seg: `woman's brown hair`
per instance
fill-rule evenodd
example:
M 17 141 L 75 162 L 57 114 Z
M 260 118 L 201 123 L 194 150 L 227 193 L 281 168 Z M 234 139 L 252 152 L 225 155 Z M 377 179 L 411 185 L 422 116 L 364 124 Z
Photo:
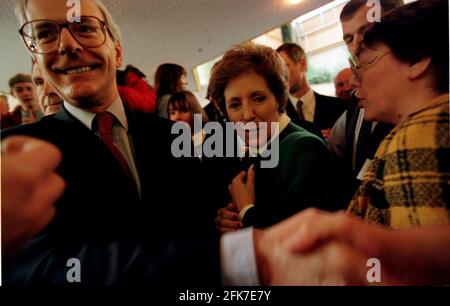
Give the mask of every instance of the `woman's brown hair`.
M 225 88 L 230 80 L 246 72 L 253 72 L 264 78 L 269 88 L 274 95 L 278 104 L 278 112 L 283 114 L 288 100 L 288 80 L 289 74 L 286 65 L 283 60 L 276 51 L 269 47 L 252 43 L 244 43 L 238 45 L 226 52 L 221 61 L 213 69 L 208 88 L 211 100 L 215 101 L 223 114 L 227 115 L 224 94 Z

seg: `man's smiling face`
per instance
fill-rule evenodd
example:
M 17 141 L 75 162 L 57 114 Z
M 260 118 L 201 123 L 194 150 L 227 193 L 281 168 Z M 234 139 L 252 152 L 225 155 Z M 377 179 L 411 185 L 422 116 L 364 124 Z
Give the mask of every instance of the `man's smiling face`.
M 114 42 L 105 27 L 106 40 L 104 44 L 95 48 L 83 47 L 66 28 L 62 28 L 58 48 L 48 54 L 37 54 L 36 59 L 40 63 L 47 80 L 54 86 L 66 101 L 78 107 L 94 112 L 103 111 L 118 96 L 115 77 L 116 69 L 122 64 L 122 52 L 119 42 Z M 67 22 L 67 14 L 68 8 L 65 0 L 36 0 L 28 2 L 26 9 L 27 20 L 47 19 L 61 24 Z M 93 1 L 81 0 L 81 16 L 94 16 L 101 20 L 105 21 L 102 11 Z

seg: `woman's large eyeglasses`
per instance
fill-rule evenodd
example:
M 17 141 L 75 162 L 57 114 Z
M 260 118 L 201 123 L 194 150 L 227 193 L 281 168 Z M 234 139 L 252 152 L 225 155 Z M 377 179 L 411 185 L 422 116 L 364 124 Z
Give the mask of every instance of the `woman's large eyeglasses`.
M 33 20 L 26 23 L 20 28 L 19 32 L 21 35 L 27 48 L 33 53 L 44 54 L 50 53 L 57 49 L 60 41 L 62 28 L 67 28 L 76 41 L 84 47 L 93 48 L 98 47 L 104 44 L 106 40 L 106 33 L 109 29 L 105 22 L 94 16 L 80 16 L 79 22 L 76 21 L 59 24 L 51 20 Z
M 361 80 L 361 75 L 362 71 L 366 70 L 377 63 L 378 62 L 386 55 L 392 52 L 389 51 L 377 56 L 370 60 L 366 63 L 360 63 L 359 57 L 355 56 L 350 56 L 349 60 L 350 66 L 357 80 Z

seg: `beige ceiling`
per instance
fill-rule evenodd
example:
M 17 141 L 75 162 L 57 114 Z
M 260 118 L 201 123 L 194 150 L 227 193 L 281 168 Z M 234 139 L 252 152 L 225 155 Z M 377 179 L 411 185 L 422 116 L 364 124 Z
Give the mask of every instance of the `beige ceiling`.
M 254 38 L 274 28 L 278 27 L 315 8 L 330 2 L 332 0 L 304 0 L 297 4 L 290 4 L 290 0 L 103 0 L 122 29 L 124 39 L 122 43 L 124 51 L 125 64 L 134 64 L 147 74 L 150 81 L 157 66 L 164 62 L 173 62 L 182 64 L 189 72 L 198 65 L 218 56 L 234 44 Z M 30 68 L 30 61 L 17 32 L 18 24 L 13 13 L 14 0 L 0 0 L 0 90 L 8 90 L 7 83 L 8 78 L 18 72 L 28 72 Z M 189 78 L 190 84 L 194 83 L 190 72 Z M 192 85 L 190 90 L 197 90 Z

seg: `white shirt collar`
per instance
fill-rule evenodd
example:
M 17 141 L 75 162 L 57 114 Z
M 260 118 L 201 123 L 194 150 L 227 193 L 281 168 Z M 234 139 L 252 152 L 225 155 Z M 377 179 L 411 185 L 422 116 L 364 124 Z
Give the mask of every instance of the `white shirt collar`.
M 304 105 L 309 108 L 310 105 L 315 104 L 315 98 L 314 91 L 310 88 L 301 98 L 297 98 L 296 96 L 290 94 L 289 97 L 292 104 L 293 104 L 296 110 L 297 107 L 297 102 L 298 100 L 302 100 Z
M 267 146 L 277 137 L 278 137 L 281 132 L 286 128 L 291 121 L 291 119 L 284 113 L 280 115 L 279 125 L 275 132 L 272 136 L 270 140 L 257 150 L 255 148 L 251 147 L 248 148 L 250 152 L 254 155 L 258 154 L 257 153 L 261 154 L 265 151 L 267 150 Z
M 290 100 L 296 111 L 298 111 L 297 108 L 297 101 L 302 99 L 303 105 L 302 109 L 305 117 L 305 120 L 312 122 L 314 121 L 314 116 L 315 112 L 316 102 L 314 91 L 312 89 L 308 89 L 310 90 L 304 95 L 300 98 L 300 99 L 292 95 L 290 95 Z
M 87 111 L 77 107 L 65 101 L 64 102 L 64 106 L 70 114 L 71 114 L 90 130 L 92 130 L 92 124 L 96 114 Z M 128 133 L 128 124 L 127 119 L 125 114 L 125 110 L 120 96 L 117 96 L 113 103 L 108 107 L 106 111 L 107 111 L 114 115 Z
M 314 102 L 315 100 L 314 92 L 311 88 L 301 99 L 303 102 L 305 106 L 309 108 Z

